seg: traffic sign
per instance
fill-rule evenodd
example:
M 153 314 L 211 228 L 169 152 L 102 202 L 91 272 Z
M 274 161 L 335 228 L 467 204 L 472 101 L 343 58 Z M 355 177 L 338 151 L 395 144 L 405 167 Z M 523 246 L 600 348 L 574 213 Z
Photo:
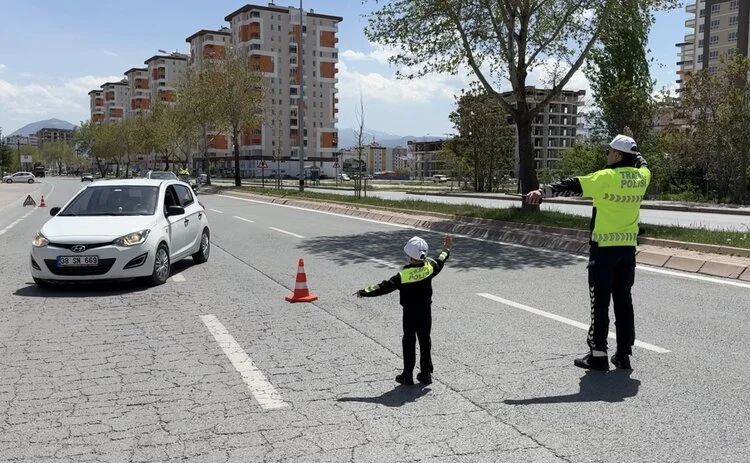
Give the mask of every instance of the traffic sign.
M 334 162 L 333 166 L 334 168 L 338 168 L 339 166 L 339 164 L 337 160 L 336 162 Z
M 267 163 L 263 160 L 261 160 L 258 164 L 257 166 L 261 168 L 268 168 L 268 167 Z
M 27 197 L 24 202 L 23 205 L 23 207 L 30 206 L 36 206 L 36 203 L 33 198 L 29 195 L 27 195 Z

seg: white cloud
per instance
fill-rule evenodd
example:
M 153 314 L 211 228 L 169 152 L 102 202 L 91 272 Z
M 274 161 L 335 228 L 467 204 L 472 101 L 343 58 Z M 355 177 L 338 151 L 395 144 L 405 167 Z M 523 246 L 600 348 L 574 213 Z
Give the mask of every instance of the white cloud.
M 118 54 L 111 51 L 105 50 L 104 49 L 104 54 L 108 56 L 116 57 L 120 56 Z
M 93 89 L 98 88 L 105 82 L 113 80 L 121 80 L 119 76 L 98 77 L 89 75 L 65 80 L 55 84 L 15 83 L 0 79 L 0 112 L 12 120 L 32 120 L 37 117 L 51 116 L 72 118 L 71 122 L 76 123 L 82 119 L 87 119 L 89 114 L 89 99 L 88 92 Z
M 5 64 L 1 63 L 0 64 L 0 72 L 6 69 L 8 67 Z

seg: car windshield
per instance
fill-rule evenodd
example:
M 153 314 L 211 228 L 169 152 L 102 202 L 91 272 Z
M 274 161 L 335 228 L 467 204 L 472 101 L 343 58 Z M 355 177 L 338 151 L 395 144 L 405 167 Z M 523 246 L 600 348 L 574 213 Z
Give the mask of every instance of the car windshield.
M 150 179 L 165 179 L 170 180 L 175 179 L 177 178 L 175 174 L 171 172 L 161 171 L 159 172 L 151 172 L 149 176 Z
M 120 216 L 153 215 L 156 209 L 158 193 L 158 186 L 115 186 L 107 185 L 87 188 L 78 194 L 73 200 L 58 216 Z

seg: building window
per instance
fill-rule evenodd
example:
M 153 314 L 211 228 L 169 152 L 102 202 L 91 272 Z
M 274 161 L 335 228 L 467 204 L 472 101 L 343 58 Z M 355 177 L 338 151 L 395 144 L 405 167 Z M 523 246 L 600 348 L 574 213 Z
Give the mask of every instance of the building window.
M 717 68 L 716 66 L 711 66 L 713 67 L 709 67 L 709 73 L 712 74 L 716 74 L 718 69 Z
M 719 13 L 721 10 L 721 4 L 714 4 L 712 5 L 711 6 L 711 13 L 714 14 Z
M 738 0 L 731 0 L 730 3 L 730 10 L 734 10 L 738 9 Z
M 697 60 L 699 62 L 703 62 L 703 54 L 699 54 Z
M 734 15 L 729 18 L 729 25 L 732 26 L 737 25 L 738 23 L 738 16 L 736 15 Z
M 706 25 L 702 24 L 700 25 L 699 26 L 699 33 L 703 33 L 704 31 L 704 26 Z
M 700 39 L 698 43 L 698 47 L 701 48 L 703 47 L 704 41 L 703 39 Z
M 737 40 L 737 32 L 735 31 L 731 31 L 733 32 L 729 32 L 728 37 L 728 41 L 731 42 L 736 42 Z
M 721 23 L 720 19 L 715 19 L 711 21 L 711 30 L 714 30 L 719 28 Z M 715 4 L 714 6 L 716 6 Z
M 260 12 L 256 11 L 252 11 L 250 14 L 250 17 L 257 18 L 261 17 L 260 16 Z
M 719 41 L 719 37 L 718 35 L 714 35 L 710 37 L 710 44 L 717 44 Z
M 733 56 L 735 54 L 735 50 L 734 48 L 730 48 L 729 50 L 728 48 L 727 55 L 729 56 Z
M 717 50 L 713 50 L 709 52 L 709 61 L 714 61 L 718 59 L 719 52 Z
M 705 16 L 705 9 L 700 9 L 699 13 L 699 17 L 701 18 Z

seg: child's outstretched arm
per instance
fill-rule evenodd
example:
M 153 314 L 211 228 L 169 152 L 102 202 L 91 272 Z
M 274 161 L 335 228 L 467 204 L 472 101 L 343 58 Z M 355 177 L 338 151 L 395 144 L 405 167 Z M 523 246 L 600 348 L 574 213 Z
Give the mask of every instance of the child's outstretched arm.
M 401 284 L 401 277 L 399 272 L 388 280 L 385 280 L 378 284 L 369 286 L 366 288 L 353 293 L 359 297 L 374 297 L 391 293 L 399 288 Z
M 450 250 L 452 246 L 453 242 L 452 240 L 452 236 L 446 235 L 444 242 L 443 247 L 440 253 L 435 260 L 438 265 L 437 272 L 439 272 L 443 267 L 445 263 L 448 259 L 450 255 Z

